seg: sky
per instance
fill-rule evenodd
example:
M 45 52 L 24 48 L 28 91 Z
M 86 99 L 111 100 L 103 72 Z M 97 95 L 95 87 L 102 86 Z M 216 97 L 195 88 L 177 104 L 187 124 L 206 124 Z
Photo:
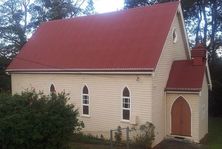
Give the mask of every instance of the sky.
M 94 1 L 94 5 L 96 12 L 101 13 L 109 12 L 114 11 L 116 11 L 122 9 L 124 5 L 124 0 L 92 0 Z
M 122 9 L 124 5 L 124 0 L 93 0 L 95 9 L 97 13 L 103 13 L 107 12 L 116 11 Z M 4 2 L 4 0 L 0 0 L 0 4 Z M 32 3 L 35 0 L 31 0 Z

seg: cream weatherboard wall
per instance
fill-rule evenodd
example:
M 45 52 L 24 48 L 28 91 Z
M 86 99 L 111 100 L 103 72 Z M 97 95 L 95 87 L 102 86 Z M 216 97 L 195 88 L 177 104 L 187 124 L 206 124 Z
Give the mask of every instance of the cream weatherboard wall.
M 205 137 L 205 136 L 208 132 L 208 84 L 206 74 L 204 77 L 202 88 L 202 90 L 200 94 L 200 102 L 199 111 L 200 115 L 199 120 L 200 121 L 199 126 L 199 138 L 201 139 Z
M 100 136 L 102 134 L 108 137 L 110 129 L 115 129 L 119 126 L 124 127 L 129 126 L 133 126 L 131 123 L 137 115 L 139 124 L 143 124 L 147 121 L 151 122 L 152 98 L 152 79 L 151 75 L 92 75 L 58 74 L 11 74 L 12 82 L 12 90 L 13 94 L 18 93 L 28 88 L 34 88 L 38 90 L 44 91 L 44 93 L 49 94 L 49 89 L 51 84 L 54 84 L 55 88 L 57 92 L 65 91 L 66 93 L 70 93 L 70 102 L 76 105 L 79 110 L 81 114 L 82 111 L 81 102 L 82 88 L 86 84 L 89 90 L 90 106 L 90 117 L 80 116 L 80 119 L 84 121 L 86 127 L 84 129 L 85 132 Z M 126 122 L 122 121 L 121 113 L 122 92 L 125 86 L 130 90 L 131 106 L 131 117 L 132 121 L 130 122 Z
M 153 110 L 152 111 L 152 116 L 153 114 L 152 121 L 156 128 L 156 139 L 154 144 L 156 144 L 163 140 L 166 134 L 165 131 L 165 123 L 166 115 L 165 117 L 166 109 L 166 104 L 165 89 L 166 85 L 169 75 L 171 67 L 172 64 L 174 60 L 183 60 L 187 59 L 186 50 L 186 46 L 184 42 L 183 29 L 182 23 L 180 19 L 179 20 L 180 15 L 177 13 L 173 21 L 171 28 L 169 32 L 161 55 L 155 71 L 154 73 L 153 82 L 153 93 L 152 100 L 153 98 L 152 106 Z M 176 29 L 177 33 L 177 41 L 175 44 L 173 41 L 173 30 Z

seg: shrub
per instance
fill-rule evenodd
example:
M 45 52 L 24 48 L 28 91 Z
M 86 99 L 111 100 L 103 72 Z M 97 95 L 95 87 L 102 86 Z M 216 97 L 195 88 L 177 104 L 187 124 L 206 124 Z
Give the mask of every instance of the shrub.
M 116 144 L 120 144 L 122 140 L 122 131 L 120 125 L 119 127 L 118 125 L 117 130 L 114 135 L 115 141 Z
M 154 134 L 155 127 L 152 123 L 148 122 L 144 123 L 146 124 L 140 126 L 139 131 L 139 132 L 136 136 L 135 138 L 134 136 L 134 145 L 140 148 L 147 149 L 151 149 L 153 141 L 155 140 L 155 132 Z
M 73 104 L 66 104 L 69 99 L 65 93 L 54 94 L 47 96 L 42 93 L 36 93 L 35 91 L 27 92 L 22 93 L 21 95 L 0 95 L 0 149 L 16 149 L 20 148 L 25 149 L 65 149 L 69 148 L 69 144 L 72 139 L 73 134 L 79 132 L 83 126 L 84 126 L 82 122 L 77 119 L 78 113 Z
M 110 142 L 111 141 L 107 140 L 103 137 L 99 138 L 98 136 L 94 136 L 90 134 L 89 134 L 77 133 L 79 134 L 75 134 L 73 138 L 73 142 L 79 142 L 89 144 L 109 144 Z

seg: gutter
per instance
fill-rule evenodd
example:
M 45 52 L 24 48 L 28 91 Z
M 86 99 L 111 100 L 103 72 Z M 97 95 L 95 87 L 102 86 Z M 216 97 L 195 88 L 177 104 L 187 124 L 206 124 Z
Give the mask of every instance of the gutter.
M 207 72 L 206 70 L 207 75 L 208 85 L 210 90 L 212 91 L 212 82 L 210 73 L 209 66 L 208 62 L 206 62 L 206 64 Z
M 144 70 L 138 69 L 140 70 L 132 69 L 125 69 L 120 70 L 110 69 L 65 69 L 67 70 L 63 69 L 7 69 L 6 72 L 8 74 L 43 74 L 104 74 L 108 75 L 112 74 L 133 75 L 154 75 L 154 73 L 153 69 L 142 69 Z
M 182 94 L 198 94 L 202 91 L 196 90 L 191 91 L 193 90 L 165 90 L 165 92 L 171 94 L 176 94 L 174 93 L 179 94 L 177 93 Z

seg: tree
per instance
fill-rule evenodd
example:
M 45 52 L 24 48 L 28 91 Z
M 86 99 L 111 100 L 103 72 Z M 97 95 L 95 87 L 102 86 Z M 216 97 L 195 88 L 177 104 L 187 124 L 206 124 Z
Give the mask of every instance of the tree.
M 0 103 L 1 107 L 0 112 L 0 149 L 16 149 L 20 148 L 25 149 L 68 149 L 71 140 L 74 134 L 79 132 L 83 126 L 84 126 L 82 122 L 77 119 L 78 114 L 78 110 L 71 104 L 66 103 L 69 99 L 65 93 L 53 94 L 48 96 L 32 91 L 30 92 L 24 92 L 20 95 L 12 95 L 0 94 Z
M 30 12 L 32 15 L 32 17 L 31 22 L 34 23 L 35 26 L 38 26 L 41 22 L 45 22 L 45 21 L 61 19 L 66 18 L 70 18 L 74 17 L 78 15 L 82 15 L 84 13 L 84 9 L 81 7 L 87 3 L 86 0 L 35 0 L 35 1 L 30 7 Z
M 4 71 L 9 63 L 9 59 L 8 59 L 4 57 L 0 56 L 0 81 L 1 79 L 0 84 L 0 93 L 4 91 L 5 92 L 9 92 L 11 88 L 10 77 L 10 76 L 5 74 L 5 71 Z
M 88 15 L 92 14 L 96 14 L 95 13 L 94 3 L 93 0 L 88 0 L 87 2 L 88 4 L 85 9 L 84 12 L 84 14 Z
M 125 0 L 124 7 L 125 9 L 137 7 L 143 6 L 152 5 L 158 2 L 156 1 L 158 0 Z
M 209 109 L 210 114 L 213 116 L 221 116 L 222 118 L 222 112 L 221 108 L 222 104 L 222 91 L 221 93 L 222 87 L 222 68 L 222 59 L 217 57 L 214 61 L 215 61 L 214 65 L 213 66 L 213 70 L 211 67 L 211 73 L 213 88 L 212 92 L 210 92 Z
M 26 40 L 26 34 L 28 29 L 27 26 L 27 17 L 28 13 L 27 8 L 29 4 L 29 0 L 7 0 L 1 5 L 0 6 L 0 50 L 0 56 L 9 57 L 14 57 L 17 53 L 20 48 L 25 44 Z

